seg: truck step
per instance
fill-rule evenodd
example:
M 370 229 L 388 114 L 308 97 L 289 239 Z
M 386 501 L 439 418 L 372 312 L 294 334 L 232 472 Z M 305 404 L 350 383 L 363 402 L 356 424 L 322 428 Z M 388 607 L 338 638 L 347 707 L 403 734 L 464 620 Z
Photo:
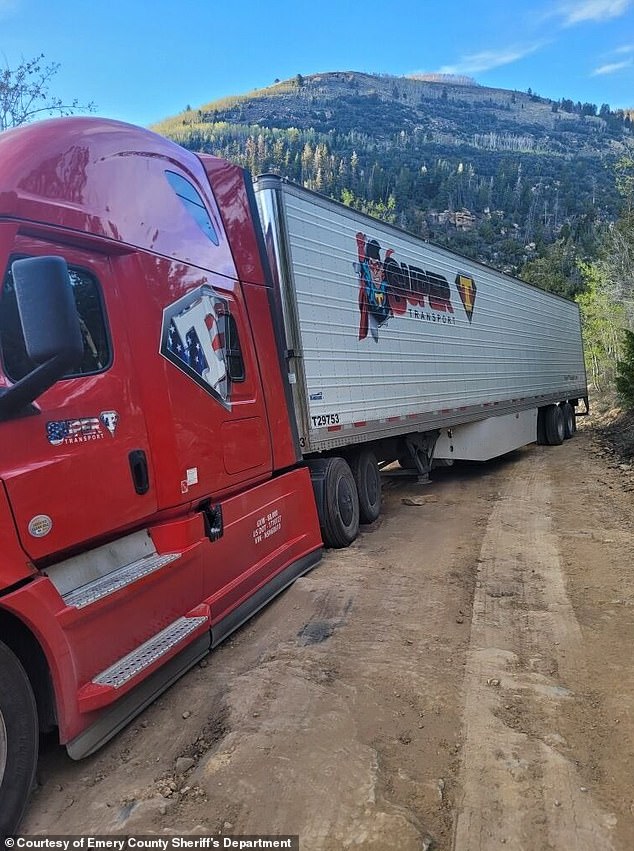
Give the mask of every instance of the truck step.
M 173 656 L 185 648 L 209 629 L 209 614 L 202 614 L 204 607 L 197 607 L 196 614 L 180 617 L 141 645 L 106 669 L 79 690 L 78 697 L 80 711 L 87 712 L 104 706 L 118 699 L 120 694 L 129 690 L 136 682 L 140 682 L 166 657 Z
M 207 617 L 181 617 L 163 630 L 94 678 L 93 683 L 119 688 L 167 653 L 207 621 Z
M 143 557 L 112 572 L 98 578 L 62 596 L 67 606 L 79 609 L 92 604 L 103 598 L 108 596 L 150 574 L 162 568 L 180 557 L 180 553 L 172 553 L 161 555 L 155 553 Z

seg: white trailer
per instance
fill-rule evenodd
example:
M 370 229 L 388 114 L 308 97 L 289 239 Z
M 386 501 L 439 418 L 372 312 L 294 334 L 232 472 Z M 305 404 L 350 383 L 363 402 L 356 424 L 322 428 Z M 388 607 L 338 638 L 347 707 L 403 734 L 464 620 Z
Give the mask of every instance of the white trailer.
M 265 175 L 255 181 L 256 197 L 273 272 L 281 291 L 289 368 L 301 448 L 308 458 L 338 453 L 351 460 L 358 486 L 359 454 L 367 474 L 369 454 L 385 462 L 398 459 L 425 475 L 434 459 L 487 459 L 535 441 L 557 445 L 575 431 L 575 407 L 588 397 L 578 305 L 420 239 L 404 231 L 273 176 Z M 370 520 L 379 510 L 364 511 L 363 486 L 359 487 L 363 515 Z

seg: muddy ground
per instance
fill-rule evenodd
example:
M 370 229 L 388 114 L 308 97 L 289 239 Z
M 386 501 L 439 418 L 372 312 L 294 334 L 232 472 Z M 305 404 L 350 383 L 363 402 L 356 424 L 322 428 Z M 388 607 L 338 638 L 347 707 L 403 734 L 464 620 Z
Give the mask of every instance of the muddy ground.
M 494 463 L 465 465 L 437 471 L 428 487 L 400 479 L 386 481 L 384 514 L 348 551 L 328 552 L 323 561 L 185 677 L 98 754 L 77 764 L 49 741 L 40 760 L 37 786 L 22 830 L 26 833 L 297 833 L 304 851 L 339 849 L 526 849 L 634 849 L 634 469 L 628 444 L 614 449 L 604 420 L 557 448 L 531 446 Z

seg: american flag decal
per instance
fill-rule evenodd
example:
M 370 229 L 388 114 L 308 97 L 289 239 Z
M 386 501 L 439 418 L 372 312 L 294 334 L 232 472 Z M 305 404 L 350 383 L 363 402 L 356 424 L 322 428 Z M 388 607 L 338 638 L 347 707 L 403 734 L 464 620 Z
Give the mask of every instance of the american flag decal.
M 66 442 L 83 442 L 90 439 L 97 439 L 103 435 L 98 417 L 88 417 L 84 418 L 47 422 L 46 427 L 47 437 L 50 444 L 54 446 L 60 445 Z
M 185 296 L 164 311 L 161 353 L 207 391 L 228 407 L 229 384 L 225 358 L 225 338 L 221 330 L 222 316 L 228 312 L 227 301 L 216 294 L 212 288 L 206 285 Z

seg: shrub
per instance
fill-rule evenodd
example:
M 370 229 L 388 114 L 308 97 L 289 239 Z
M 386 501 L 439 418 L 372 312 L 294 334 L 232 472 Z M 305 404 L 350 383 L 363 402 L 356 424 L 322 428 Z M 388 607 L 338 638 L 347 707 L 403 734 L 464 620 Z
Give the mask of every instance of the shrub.
M 628 410 L 634 410 L 634 333 L 628 330 L 624 330 L 623 349 L 623 359 L 617 362 L 615 383 L 617 391 L 623 403 Z

